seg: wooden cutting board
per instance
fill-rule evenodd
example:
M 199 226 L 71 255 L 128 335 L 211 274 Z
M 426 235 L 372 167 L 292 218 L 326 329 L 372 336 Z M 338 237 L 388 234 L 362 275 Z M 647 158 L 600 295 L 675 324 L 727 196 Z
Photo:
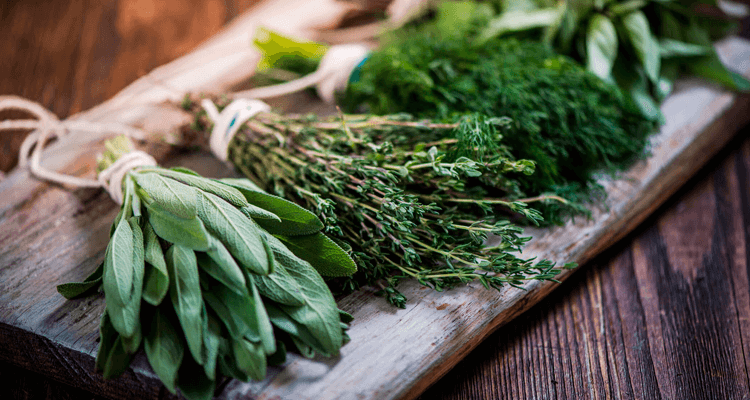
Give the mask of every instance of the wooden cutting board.
M 102 296 L 68 302 L 56 293 L 55 284 L 82 279 L 102 261 L 109 225 L 117 212 L 115 204 L 101 191 L 89 189 L 69 190 L 34 180 L 24 171 L 16 170 L 0 183 L 0 347 L 0 357 L 20 366 L 111 398 L 158 398 L 169 397 L 141 356 L 122 378 L 106 382 L 94 370 L 99 317 L 103 307 Z M 405 310 L 394 309 L 368 291 L 361 291 L 341 300 L 338 305 L 356 316 L 349 333 L 352 339 L 337 360 L 293 358 L 282 368 L 273 369 L 264 382 L 246 383 L 230 380 L 222 389 L 221 398 L 304 399 L 372 399 L 413 398 L 439 378 L 493 330 L 507 322 L 553 290 L 556 284 L 533 282 L 524 290 L 486 291 L 476 284 L 439 294 L 409 282 L 400 287 L 410 300 Z M 631 230 L 681 185 L 735 134 L 738 128 L 750 120 L 750 100 L 695 81 L 684 81 L 662 107 L 667 122 L 653 141 L 652 157 L 635 165 L 622 179 L 605 183 L 610 194 L 607 203 L 595 210 L 591 220 L 580 219 L 564 228 L 532 231 L 534 238 L 524 255 L 582 264 Z M 276 1 L 262 4 L 196 52 L 147 75 L 101 106 L 74 117 L 94 121 L 116 121 L 164 132 L 183 122 L 185 116 L 165 102 L 179 101 L 183 94 L 212 88 L 225 89 L 248 75 L 257 56 L 245 47 L 252 29 L 260 23 L 298 35 L 307 35 L 312 27 L 337 16 L 314 16 L 315 9 L 295 13 L 281 12 Z M 78 175 L 92 175 L 96 146 L 85 145 L 94 138 L 71 135 L 57 142 L 45 155 L 45 164 Z M 177 154 L 162 146 L 152 145 L 147 147 L 167 165 L 184 165 L 214 176 L 232 172 L 206 154 Z M 716 46 L 729 67 L 750 76 L 750 44 L 731 37 Z

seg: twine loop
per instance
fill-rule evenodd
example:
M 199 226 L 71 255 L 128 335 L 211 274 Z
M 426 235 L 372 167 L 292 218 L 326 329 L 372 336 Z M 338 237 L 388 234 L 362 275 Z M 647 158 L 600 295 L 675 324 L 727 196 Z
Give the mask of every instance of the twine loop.
M 345 89 L 353 72 L 369 55 L 369 48 L 363 44 L 342 44 L 331 46 L 323 57 L 316 71 L 301 78 L 280 84 L 251 89 L 234 93 L 232 97 L 236 99 L 243 98 L 261 99 L 275 97 L 300 91 L 310 87 L 315 86 L 319 96 L 326 102 L 330 104 L 335 103 L 335 94 Z
M 252 118 L 257 114 L 261 112 L 270 112 L 270 106 L 260 100 L 250 99 L 239 99 L 235 100 L 231 103 L 220 113 L 213 102 L 208 99 L 203 99 L 201 105 L 205 109 L 208 116 L 214 123 L 209 142 L 212 153 L 223 162 L 228 161 L 228 148 L 231 141 L 244 123 Z
M 41 164 L 41 156 L 45 145 L 50 139 L 63 137 L 73 131 L 81 131 L 98 135 L 106 132 L 116 135 L 125 135 L 138 140 L 144 140 L 145 136 L 143 131 L 118 123 L 96 123 L 72 119 L 61 121 L 52 113 L 38 103 L 16 96 L 0 96 L 0 111 L 7 110 L 21 110 L 33 115 L 37 119 L 21 119 L 0 121 L 0 130 L 32 130 L 23 141 L 19 151 L 19 168 L 29 168 L 31 174 L 37 178 L 55 183 L 77 187 L 103 187 L 118 204 L 122 204 L 122 179 L 129 170 L 139 166 L 149 166 L 156 165 L 156 161 L 147 154 L 139 151 L 127 154 L 108 168 L 100 173 L 99 179 L 86 179 L 59 173 L 45 168 Z

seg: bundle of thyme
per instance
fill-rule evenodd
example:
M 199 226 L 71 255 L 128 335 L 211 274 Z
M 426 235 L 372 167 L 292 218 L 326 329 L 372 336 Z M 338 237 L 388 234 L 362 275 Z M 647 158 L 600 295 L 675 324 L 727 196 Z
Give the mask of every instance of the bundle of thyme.
M 518 194 L 519 179 L 534 173 L 534 161 L 514 159 L 503 144 L 502 133 L 508 129 L 509 120 L 468 116 L 455 124 L 438 124 L 414 120 L 405 114 L 380 117 L 350 115 L 330 118 L 259 113 L 242 127 L 229 146 L 229 160 L 243 173 L 267 190 L 315 211 L 326 226 L 325 233 L 349 250 L 359 269 L 353 277 L 328 281 L 336 292 L 350 292 L 365 284 L 379 285 L 390 303 L 403 308 L 407 299 L 395 287 L 403 278 L 412 278 L 438 291 L 476 279 L 489 289 L 521 284 L 530 279 L 553 279 L 558 271 L 549 260 L 524 260 L 518 254 L 529 239 L 515 222 L 539 223 L 543 217 L 527 204 L 535 201 L 564 202 L 561 198 L 539 197 L 510 201 L 506 198 Z M 183 105 L 197 115 L 190 134 L 206 134 L 212 124 L 196 104 L 188 100 Z M 495 245 L 485 246 L 489 234 L 500 237 Z
M 336 355 L 347 338 L 345 330 L 352 317 L 337 308 L 331 292 L 313 266 L 320 266 L 322 273 L 336 276 L 353 273 L 355 265 L 348 255 L 320 232 L 324 224 L 313 214 L 289 202 L 266 193 L 244 179 L 211 180 L 181 168 L 140 167 L 126 173 L 123 179 L 123 205 L 113 224 L 103 264 L 84 281 L 60 285 L 57 290 L 68 299 L 93 293 L 99 287 L 103 288 L 106 305 L 100 324 L 100 345 L 95 364 L 108 379 L 117 376 L 126 370 L 136 353 L 143 348 L 153 370 L 171 393 L 179 390 L 187 399 L 210 399 L 222 375 L 244 380 L 265 378 L 267 365 L 284 363 L 287 348 L 295 349 L 307 357 Z M 107 150 L 99 163 L 99 170 L 105 169 L 132 149 L 127 137 L 118 137 L 106 143 Z

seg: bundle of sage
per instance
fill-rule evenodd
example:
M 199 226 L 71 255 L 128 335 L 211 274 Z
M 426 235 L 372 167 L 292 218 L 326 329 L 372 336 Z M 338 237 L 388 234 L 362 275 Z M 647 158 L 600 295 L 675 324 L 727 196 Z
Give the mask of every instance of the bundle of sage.
M 266 193 L 246 179 L 207 179 L 187 169 L 144 166 L 123 172 L 122 208 L 114 221 L 103 264 L 83 282 L 59 285 L 58 291 L 68 299 L 92 293 L 102 285 L 107 306 L 101 318 L 100 333 L 101 341 L 95 365 L 109 378 L 117 376 L 128 367 L 134 355 L 143 347 L 152 369 L 171 392 L 179 390 L 187 399 L 210 399 L 221 375 L 244 380 L 264 378 L 267 366 L 284 363 L 287 346 L 308 357 L 336 355 L 347 338 L 345 330 L 352 317 L 339 309 L 321 275 L 342 276 L 352 274 L 357 269 L 349 255 L 321 232 L 324 226 L 314 214 L 286 200 Z M 99 161 L 98 170 L 105 170 L 133 150 L 128 138 L 118 137 L 105 144 L 107 150 Z

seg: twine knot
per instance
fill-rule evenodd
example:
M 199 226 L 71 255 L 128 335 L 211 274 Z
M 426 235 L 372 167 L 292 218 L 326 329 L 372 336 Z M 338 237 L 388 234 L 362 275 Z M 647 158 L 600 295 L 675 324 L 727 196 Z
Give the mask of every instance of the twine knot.
M 267 104 L 259 100 L 249 99 L 239 99 L 235 100 L 231 103 L 220 113 L 213 102 L 208 99 L 203 99 L 201 105 L 205 109 L 208 116 L 214 123 L 209 142 L 212 153 L 223 162 L 228 161 L 228 148 L 231 141 L 236 133 L 244 123 L 252 118 L 257 114 L 261 112 L 268 112 L 272 109 Z
M 21 119 L 0 121 L 0 130 L 32 130 L 23 141 L 19 151 L 19 167 L 24 168 L 28 167 L 32 175 L 39 179 L 76 187 L 103 187 L 118 204 L 122 204 L 122 180 L 129 170 L 139 166 L 151 166 L 156 165 L 156 161 L 148 154 L 138 151 L 127 154 L 105 170 L 101 172 L 96 180 L 75 177 L 46 169 L 41 164 L 41 155 L 45 145 L 50 139 L 63 137 L 72 131 L 82 131 L 90 133 L 99 134 L 106 132 L 117 135 L 125 135 L 135 139 L 142 140 L 146 137 L 141 130 L 117 123 L 96 123 L 70 119 L 62 121 L 38 103 L 16 96 L 0 96 L 0 111 L 13 109 L 27 112 L 34 115 L 37 119 Z

